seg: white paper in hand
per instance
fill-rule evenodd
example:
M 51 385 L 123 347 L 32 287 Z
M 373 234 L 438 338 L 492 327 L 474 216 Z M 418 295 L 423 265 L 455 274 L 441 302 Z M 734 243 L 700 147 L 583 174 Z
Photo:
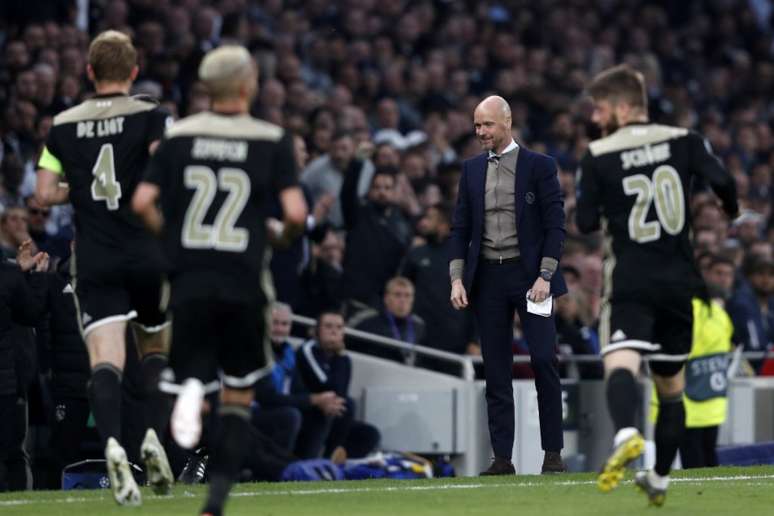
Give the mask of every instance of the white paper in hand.
M 527 293 L 527 312 L 544 317 L 549 317 L 552 312 L 553 303 L 553 299 L 550 295 L 543 301 L 539 303 L 534 302 L 530 300 L 530 292 Z

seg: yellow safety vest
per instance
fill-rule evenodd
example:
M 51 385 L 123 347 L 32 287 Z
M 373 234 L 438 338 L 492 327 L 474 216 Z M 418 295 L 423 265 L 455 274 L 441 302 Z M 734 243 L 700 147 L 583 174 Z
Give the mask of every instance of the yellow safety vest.
M 688 357 L 685 368 L 686 386 L 684 396 L 686 415 L 686 428 L 697 428 L 720 425 L 725 421 L 727 410 L 727 370 L 731 360 L 730 352 L 732 348 L 731 338 L 733 333 L 733 326 L 729 316 L 721 305 L 713 301 L 709 305 L 700 299 L 693 299 L 693 340 L 691 352 Z M 651 399 L 651 419 L 656 420 L 658 409 L 658 398 L 654 387 Z

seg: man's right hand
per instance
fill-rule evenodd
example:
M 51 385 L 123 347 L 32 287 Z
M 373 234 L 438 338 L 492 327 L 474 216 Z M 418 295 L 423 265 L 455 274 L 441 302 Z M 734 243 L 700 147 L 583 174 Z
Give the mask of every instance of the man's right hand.
M 310 397 L 310 402 L 327 416 L 341 416 L 346 410 L 346 400 L 338 395 L 333 391 L 328 391 L 320 393 L 312 394 Z
M 23 272 L 27 272 L 34 269 L 37 271 L 46 270 L 42 268 L 44 267 L 47 269 L 49 261 L 49 255 L 43 252 L 38 252 L 34 243 L 31 239 L 27 239 L 22 242 L 17 251 L 16 261 L 18 265 Z
M 465 309 L 468 305 L 468 301 L 466 292 L 465 288 L 461 279 L 457 279 L 452 282 L 451 291 L 451 302 L 454 308 L 458 310 Z
M 313 208 L 312 214 L 317 224 L 323 222 L 327 217 L 336 200 L 336 197 L 328 193 L 324 193 L 317 200 Z

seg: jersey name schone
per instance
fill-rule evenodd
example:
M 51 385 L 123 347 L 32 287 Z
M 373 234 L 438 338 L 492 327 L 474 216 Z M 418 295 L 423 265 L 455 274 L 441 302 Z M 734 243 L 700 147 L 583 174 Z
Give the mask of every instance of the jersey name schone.
M 608 262 L 615 269 L 613 281 L 616 290 L 627 290 L 656 285 L 660 283 L 696 285 L 699 279 L 693 259 L 690 237 L 689 195 L 694 177 L 700 178 L 710 185 L 723 202 L 727 211 L 736 212 L 736 198 L 734 182 L 707 144 L 697 133 L 681 128 L 652 124 L 632 124 L 621 128 L 608 137 L 592 142 L 580 165 L 577 184 L 577 222 L 580 230 L 586 232 L 598 229 L 604 224 L 609 237 Z

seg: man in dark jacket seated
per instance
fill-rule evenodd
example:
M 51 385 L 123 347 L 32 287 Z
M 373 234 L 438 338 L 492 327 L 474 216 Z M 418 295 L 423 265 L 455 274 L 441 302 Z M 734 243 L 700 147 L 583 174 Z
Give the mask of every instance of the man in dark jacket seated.
M 271 339 L 275 362 L 272 374 L 261 379 L 255 387 L 255 404 L 252 421 L 255 427 L 289 453 L 294 453 L 301 458 L 310 458 L 319 456 L 323 444 L 320 439 L 316 439 L 299 442 L 298 438 L 302 427 L 302 423 L 306 423 L 306 434 L 324 434 L 327 430 L 326 418 L 342 415 L 345 409 L 346 400 L 331 390 L 312 394 L 306 389 L 297 369 L 295 351 L 288 341 L 292 325 L 291 318 L 292 313 L 289 305 L 282 303 L 275 303 L 272 308 L 271 319 Z
M 355 329 L 374 334 L 395 339 L 410 344 L 425 345 L 426 326 L 422 318 L 413 313 L 413 308 L 415 291 L 412 282 L 404 277 L 397 276 L 389 280 L 386 284 L 383 299 L 384 306 L 382 310 L 365 310 L 358 313 L 349 320 L 349 325 Z M 417 357 L 414 351 L 395 348 L 373 343 L 360 339 L 352 339 L 348 344 L 350 349 L 371 355 L 396 361 L 409 365 L 415 365 Z
M 379 445 L 380 433 L 374 426 L 354 419 L 355 413 L 354 401 L 347 396 L 351 378 L 352 364 L 344 346 L 344 318 L 340 312 L 333 310 L 324 310 L 317 317 L 316 338 L 303 344 L 296 354 L 297 368 L 307 388 L 314 393 L 334 392 L 340 397 L 346 399 L 346 409 L 342 414 L 333 417 L 322 415 L 310 416 L 325 419 L 327 432 L 319 432 L 309 436 L 305 431 L 308 426 L 306 417 L 298 442 L 316 439 L 325 449 L 324 456 L 331 457 L 336 450 L 336 456 L 341 457 L 344 451 L 348 457 L 362 457 L 373 451 Z

